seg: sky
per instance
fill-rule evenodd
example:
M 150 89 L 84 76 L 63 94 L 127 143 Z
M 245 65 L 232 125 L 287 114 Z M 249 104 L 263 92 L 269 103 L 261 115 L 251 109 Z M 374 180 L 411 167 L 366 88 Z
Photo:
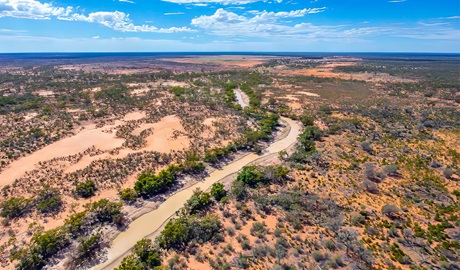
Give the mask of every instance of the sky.
M 261 0 L 72 0 L 0 0 L 0 52 L 207 52 L 354 52 L 460 52 L 460 0 Z

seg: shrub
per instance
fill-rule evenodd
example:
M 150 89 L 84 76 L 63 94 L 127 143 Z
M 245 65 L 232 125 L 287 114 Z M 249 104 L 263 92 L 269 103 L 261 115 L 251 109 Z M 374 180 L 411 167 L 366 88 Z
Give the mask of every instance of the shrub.
M 375 166 L 371 163 L 366 163 L 365 166 L 364 170 L 364 174 L 365 178 L 377 183 L 381 182 L 381 180 L 378 176 L 375 171 Z
M 29 246 L 16 254 L 12 257 L 20 262 L 16 266 L 17 269 L 22 269 L 26 270 L 33 269 L 40 269 L 44 267 L 47 259 L 55 255 L 56 254 L 69 244 L 69 240 L 66 236 L 66 233 L 60 227 L 45 232 L 41 234 L 37 234 L 32 237 L 31 241 Z
M 182 171 L 185 173 L 198 174 L 204 171 L 205 169 L 205 165 L 201 162 L 199 161 L 201 157 L 198 155 L 192 152 L 187 154 L 184 162 L 182 166 Z
M 77 195 L 83 198 L 88 198 L 94 196 L 96 190 L 97 190 L 96 186 L 94 182 L 90 180 L 85 181 L 85 182 L 77 184 L 75 192 Z
M 137 242 L 133 248 L 133 252 L 144 267 L 148 269 L 151 269 L 157 266 L 159 266 L 163 263 L 161 252 L 155 247 L 154 246 L 152 240 L 148 239 L 142 239 Z
M 447 179 L 451 179 L 455 172 L 453 172 L 455 171 L 449 168 L 446 168 L 443 173 L 444 175 Z
M 373 153 L 374 150 L 373 149 L 371 146 L 372 145 L 368 142 L 362 142 L 361 145 L 362 149 L 367 152 L 369 153 Z
M 193 216 L 189 217 L 182 216 L 176 219 L 169 220 L 164 229 L 160 234 L 157 240 L 160 246 L 165 249 L 184 249 L 191 240 L 194 239 L 201 243 L 209 241 L 215 237 L 218 238 L 219 232 L 221 230 L 222 226 L 218 218 L 212 215 L 208 215 L 200 220 Z
M 188 241 L 189 237 L 190 223 L 188 219 L 184 217 L 180 217 L 177 219 L 173 219 L 169 220 L 165 227 L 158 238 L 158 242 L 160 246 L 165 249 L 175 248 L 178 249 L 182 249 Z
M 314 124 L 314 118 L 309 111 L 304 111 L 302 115 L 301 115 L 299 119 L 305 127 L 306 126 L 313 126 Z
M 397 165 L 393 164 L 391 165 L 386 165 L 388 166 L 384 167 L 383 172 L 387 175 L 394 176 L 400 174 L 398 173 L 399 167 Z
M 265 235 L 266 231 L 265 227 L 266 227 L 265 223 L 263 222 L 254 222 L 251 229 L 250 230 L 251 235 L 254 235 L 260 238 L 261 238 Z
M 0 215 L 3 217 L 14 218 L 19 217 L 26 213 L 26 212 L 30 210 L 31 206 L 31 200 L 29 199 L 15 197 L 11 197 L 0 204 L 1 212 L 0 210 Z
M 195 190 L 194 193 L 190 199 L 186 202 L 186 206 L 187 208 L 192 214 L 198 211 L 200 211 L 204 209 L 209 206 L 212 202 L 211 200 L 211 196 L 209 193 L 201 191 L 202 190 Z
M 382 207 L 382 212 L 383 214 L 388 216 L 388 217 L 392 218 L 397 214 L 401 211 L 400 210 L 396 205 L 391 204 L 387 204 Z
M 224 190 L 224 185 L 221 183 L 214 183 L 211 188 L 211 192 L 210 192 L 213 197 L 214 197 L 216 201 L 220 201 L 223 197 L 227 196 L 227 193 L 225 189 Z
M 121 222 L 123 218 L 123 214 L 121 213 L 122 203 L 120 202 L 110 202 L 110 201 L 106 199 L 102 199 L 98 201 L 93 203 L 89 206 L 89 211 L 93 213 L 94 213 L 96 219 L 100 222 L 117 223 L 117 224 Z
M 92 259 L 95 254 L 96 250 L 98 250 L 100 246 L 100 241 L 101 239 L 99 235 L 92 235 L 94 236 L 87 237 L 83 237 L 79 239 L 79 243 L 76 250 L 76 254 L 73 257 L 74 262 L 77 266 L 78 265 L 88 259 Z
M 330 240 L 326 240 L 324 243 L 324 246 L 331 251 L 335 251 L 337 248 L 334 242 L 335 241 L 333 241 L 329 239 Z
M 52 188 L 46 187 L 41 190 L 40 190 L 38 195 L 36 199 L 36 206 L 37 210 L 41 213 L 49 213 L 58 212 L 61 208 L 63 203 L 59 192 L 56 188 Z
M 254 187 L 260 182 L 264 181 L 264 176 L 259 170 L 258 171 L 256 166 L 245 166 L 247 167 L 243 167 L 242 171 L 239 173 L 236 180 L 239 182 L 242 182 L 249 186 Z
M 138 195 L 136 191 L 135 190 L 130 188 L 126 188 L 120 192 L 120 198 L 124 201 L 130 203 L 136 201 Z
M 155 175 L 150 171 L 145 172 L 140 175 L 135 183 L 134 190 L 139 194 L 146 197 L 158 194 L 166 191 L 173 186 L 176 182 L 176 172 L 178 169 L 178 167 L 171 165 L 166 169 L 159 172 L 158 175 Z
M 370 193 L 374 194 L 378 194 L 379 192 L 379 190 L 376 184 L 375 183 L 368 180 L 364 180 L 362 185 L 365 190 Z
M 246 199 L 249 194 L 247 189 L 248 189 L 246 185 L 242 182 L 238 181 L 234 181 L 232 184 L 231 193 L 234 197 L 236 199 L 240 201 L 242 201 Z
M 324 254 L 320 251 L 318 250 L 316 250 L 312 252 L 312 255 L 315 261 L 320 262 L 326 260 L 326 258 L 325 254 Z

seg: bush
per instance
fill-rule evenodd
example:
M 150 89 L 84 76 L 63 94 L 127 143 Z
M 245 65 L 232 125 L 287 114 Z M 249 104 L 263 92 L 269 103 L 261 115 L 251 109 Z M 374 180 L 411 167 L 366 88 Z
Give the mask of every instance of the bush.
M 401 211 L 400 210 L 396 205 L 390 204 L 386 204 L 386 205 L 382 207 L 382 212 L 383 214 L 388 216 L 388 217 L 392 218 L 397 214 Z
M 195 190 L 193 195 L 192 196 L 186 203 L 186 207 L 192 214 L 194 213 L 202 210 L 209 206 L 212 202 L 211 200 L 211 196 L 209 193 L 201 191 L 202 190 Z
M 130 203 L 136 201 L 138 195 L 136 191 L 135 190 L 130 188 L 126 188 L 120 192 L 120 198 L 124 201 Z
M 399 167 L 397 165 L 393 164 L 391 165 L 387 165 L 383 170 L 383 172 L 387 175 L 394 176 L 400 174 L 398 173 Z
M 242 201 L 246 199 L 249 194 L 247 189 L 248 189 L 246 185 L 242 182 L 238 181 L 234 181 L 232 184 L 231 193 L 234 197 L 237 200 Z
M 184 217 L 180 217 L 177 219 L 173 219 L 169 220 L 165 227 L 158 238 L 158 242 L 160 246 L 165 249 L 175 248 L 180 249 L 184 248 L 186 243 L 188 242 L 189 237 L 190 223 L 188 219 Z
M 216 201 L 220 201 L 223 197 L 227 196 L 227 193 L 225 189 L 224 190 L 224 185 L 221 183 L 214 183 L 211 188 L 211 194 L 215 199 Z
M 200 220 L 193 216 L 188 217 L 182 216 L 176 219 L 169 220 L 164 229 L 160 234 L 157 240 L 160 246 L 165 249 L 171 249 L 171 248 L 180 250 L 184 249 L 191 240 L 196 240 L 200 243 L 206 242 L 218 236 L 222 226 L 217 216 L 208 215 Z
M 93 203 L 89 206 L 89 211 L 93 213 L 94 213 L 95 217 L 98 221 L 102 223 L 106 222 L 111 223 L 117 223 L 117 224 L 121 222 L 123 218 L 123 215 L 121 211 L 122 206 L 122 202 L 110 202 L 110 201 L 106 199 L 102 199 L 98 201 Z
M 364 180 L 362 186 L 363 184 L 363 188 L 368 192 L 374 194 L 378 194 L 379 192 L 379 190 L 376 184 L 375 183 L 368 180 Z
M 449 168 L 446 168 L 443 173 L 444 175 L 447 179 L 451 179 L 455 172 L 453 172 L 455 171 Z
M 320 251 L 318 250 L 316 250 L 312 252 L 312 255 L 315 261 L 320 262 L 326 260 L 326 258 L 325 254 L 324 254 Z
M 55 255 L 70 243 L 67 237 L 65 232 L 60 228 L 56 228 L 45 232 L 41 234 L 37 234 L 32 237 L 31 241 L 29 246 L 21 251 L 14 255 L 13 258 L 18 260 L 20 262 L 16 266 L 17 269 L 22 269 L 26 270 L 33 269 L 39 269 L 43 268 L 46 264 L 46 260 L 51 257 Z
M 77 195 L 83 198 L 88 198 L 94 196 L 96 190 L 97 190 L 96 186 L 94 182 L 90 180 L 85 181 L 85 182 L 77 184 L 75 192 Z
M 135 183 L 134 190 L 139 194 L 146 197 L 158 194 L 166 191 L 173 186 L 176 182 L 176 172 L 178 169 L 178 167 L 171 165 L 165 170 L 160 171 L 158 175 L 155 175 L 150 171 L 145 172 L 140 175 Z
M 302 115 L 301 115 L 299 119 L 305 127 L 306 126 L 313 126 L 314 124 L 314 118 L 309 111 L 304 111 Z
M 264 175 L 257 168 L 257 166 L 245 166 L 247 167 L 243 167 L 242 171 L 239 173 L 236 180 L 239 182 L 242 182 L 251 187 L 255 187 L 258 183 L 263 181 L 264 179 Z
M 0 214 L 2 217 L 15 218 L 22 216 L 24 214 L 30 210 L 31 206 L 31 200 L 29 199 L 15 197 L 11 197 L 0 204 L 0 210 L 1 208 Z
M 372 148 L 370 143 L 368 142 L 362 142 L 361 145 L 362 149 L 367 152 L 371 154 L 372 153 L 374 152 L 373 148 Z
M 51 213 L 60 211 L 61 208 L 63 203 L 58 190 L 54 188 L 53 188 L 46 187 L 41 190 L 40 191 L 36 199 L 36 206 L 37 210 L 41 213 Z
M 161 253 L 158 249 L 154 247 L 152 240 L 148 239 L 143 239 L 139 241 L 138 241 L 133 248 L 133 252 L 144 267 L 144 268 L 151 269 L 162 264 L 163 261 Z
M 94 236 L 87 237 L 83 237 L 79 239 L 77 249 L 73 259 L 75 264 L 78 265 L 88 259 L 90 259 L 94 258 L 95 253 L 99 248 L 101 239 L 99 235 L 92 235 Z

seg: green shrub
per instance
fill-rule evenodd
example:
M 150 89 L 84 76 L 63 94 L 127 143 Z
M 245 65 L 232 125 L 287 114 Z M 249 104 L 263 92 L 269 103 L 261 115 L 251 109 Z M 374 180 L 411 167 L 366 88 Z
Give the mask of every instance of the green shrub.
M 140 175 L 135 183 L 134 190 L 139 194 L 146 197 L 158 194 L 166 191 L 173 186 L 176 182 L 176 172 L 179 168 L 173 165 L 171 165 L 166 169 L 159 172 L 158 175 L 155 175 L 150 171 L 145 172 Z
M 220 201 L 223 197 L 227 196 L 227 192 L 224 188 L 224 185 L 221 183 L 214 183 L 211 188 L 211 192 L 210 192 L 213 197 L 214 197 L 216 201 Z
M 120 192 L 120 198 L 124 201 L 130 203 L 136 201 L 138 195 L 136 191 L 134 189 L 130 188 L 126 188 Z
M 36 206 L 37 210 L 41 213 L 51 213 L 60 211 L 61 208 L 63 203 L 58 189 L 46 187 L 41 190 L 40 190 L 36 199 Z
M 194 213 L 202 210 L 209 206 L 212 202 L 211 200 L 211 196 L 209 193 L 201 191 L 202 190 L 196 190 L 192 196 L 186 203 L 186 207 L 189 211 L 189 212 L 193 214 Z
M 89 211 L 95 214 L 95 217 L 99 222 L 104 223 L 104 222 L 111 223 L 117 223 L 117 224 L 121 222 L 123 218 L 123 215 L 121 211 L 122 206 L 122 202 L 110 202 L 110 201 L 106 199 L 102 199 L 98 201 L 93 203 L 89 206 Z
M 96 186 L 94 182 L 90 180 L 88 180 L 82 183 L 78 183 L 76 187 L 75 193 L 79 196 L 83 198 L 88 198 L 94 196 L 96 190 L 97 190 Z
M 0 214 L 2 217 L 15 218 L 22 216 L 24 214 L 30 210 L 31 206 L 31 200 L 29 199 L 15 197 L 11 197 L 0 204 L 0 210 L 1 208 Z

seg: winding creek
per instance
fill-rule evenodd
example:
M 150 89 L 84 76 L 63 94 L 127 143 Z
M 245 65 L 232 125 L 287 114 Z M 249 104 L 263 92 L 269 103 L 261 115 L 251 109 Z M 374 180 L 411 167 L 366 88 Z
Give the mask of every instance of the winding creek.
M 290 128 L 288 135 L 280 140 L 274 142 L 266 149 L 262 155 L 251 153 L 211 173 L 202 181 L 197 183 L 174 194 L 166 200 L 156 209 L 134 220 L 125 231 L 121 232 L 112 242 L 107 254 L 107 261 L 91 269 L 112 269 L 119 265 L 123 257 L 129 254 L 129 250 L 140 240 L 153 234 L 162 228 L 165 223 L 180 210 L 186 202 L 192 195 L 195 189 L 207 190 L 215 183 L 234 173 L 238 172 L 241 168 L 251 163 L 256 163 L 276 154 L 281 151 L 285 150 L 295 143 L 301 131 L 301 125 L 297 122 L 291 119 L 282 117 L 281 120 L 287 124 Z M 245 94 L 237 90 L 236 92 L 238 103 L 243 107 L 248 106 Z

